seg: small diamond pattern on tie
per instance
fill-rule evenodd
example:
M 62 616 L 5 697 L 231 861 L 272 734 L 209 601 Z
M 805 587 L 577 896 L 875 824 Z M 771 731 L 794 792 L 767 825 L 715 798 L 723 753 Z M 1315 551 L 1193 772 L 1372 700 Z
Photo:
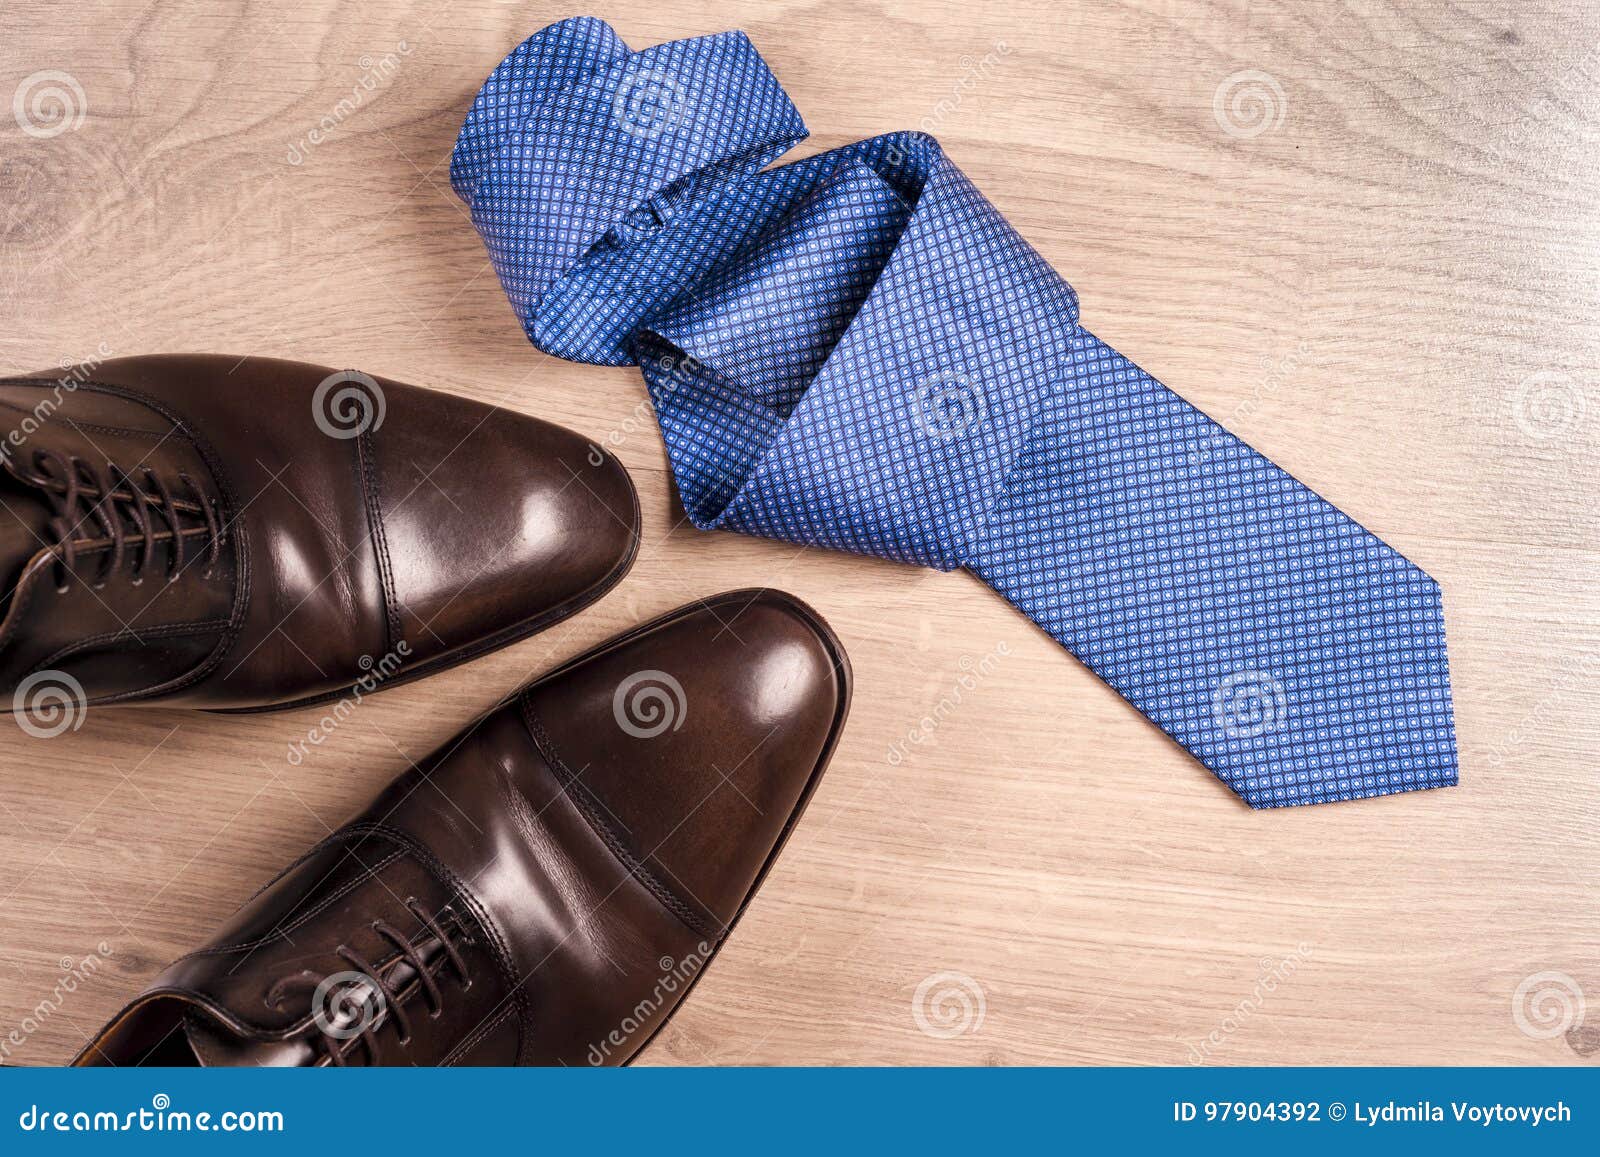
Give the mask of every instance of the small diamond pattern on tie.
M 1081 329 L 1071 344 L 1070 385 L 1020 461 L 1019 473 L 967 564 L 1215 772 L 1253 807 L 1317 803 L 1454 784 L 1457 771 L 1440 588 L 1420 569 L 1096 338 Z
M 747 38 L 732 32 L 632 52 L 603 21 L 579 17 L 535 33 L 494 71 L 467 115 L 451 171 L 530 341 L 570 360 L 641 366 L 686 511 L 695 524 L 976 573 L 1255 807 L 1321 803 L 1455 784 L 1457 765 L 1440 588 L 1415 565 L 1078 325 L 1077 296 L 925 134 L 895 133 L 762 171 L 805 133 L 798 115 Z M 665 115 L 643 126 L 618 122 L 617 101 L 643 84 L 658 84 Z
M 578 360 L 627 365 L 626 344 L 638 315 L 634 294 L 651 298 L 650 284 L 624 285 L 613 278 L 601 293 L 587 282 L 582 293 L 562 293 L 561 280 L 597 246 L 603 251 L 654 229 L 662 216 L 685 203 L 696 181 L 714 184 L 723 169 L 754 172 L 805 136 L 804 122 L 744 34 L 726 33 L 631 53 L 609 26 L 593 18 L 576 18 L 545 28 L 516 49 L 493 73 L 470 108 L 450 164 L 453 188 L 466 201 L 505 290 L 530 337 L 551 352 Z M 640 81 L 669 88 L 677 108 L 663 124 L 643 134 L 618 111 L 617 99 Z M 547 309 L 544 298 L 554 290 L 558 299 Z

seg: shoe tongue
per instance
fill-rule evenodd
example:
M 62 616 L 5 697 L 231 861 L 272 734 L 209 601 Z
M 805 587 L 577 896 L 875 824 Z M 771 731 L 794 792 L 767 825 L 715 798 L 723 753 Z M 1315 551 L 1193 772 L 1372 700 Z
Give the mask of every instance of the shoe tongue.
M 248 1039 L 235 1033 L 226 1026 L 197 1010 L 185 1017 L 183 1027 L 188 1042 L 199 1064 L 205 1067 L 302 1067 L 314 1064 L 316 1059 L 311 1042 L 303 1037 L 280 1041 L 265 1041 Z

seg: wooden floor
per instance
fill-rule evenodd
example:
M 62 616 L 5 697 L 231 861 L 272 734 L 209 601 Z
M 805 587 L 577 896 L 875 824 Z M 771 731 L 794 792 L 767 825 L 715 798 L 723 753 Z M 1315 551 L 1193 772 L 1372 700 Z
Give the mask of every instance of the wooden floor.
M 691 597 L 759 582 L 787 587 L 823 611 L 847 643 L 858 676 L 853 718 L 811 810 L 739 931 L 645 1061 L 652 1063 L 1595 1063 L 1600 1056 L 1600 606 L 1596 477 L 1600 459 L 1600 11 L 1582 0 L 1216 3 L 927 0 L 722 3 L 616 0 L 604 14 L 635 47 L 740 26 L 752 36 L 814 129 L 808 152 L 894 128 L 925 127 L 1081 293 L 1084 323 L 1422 565 L 1444 587 L 1463 769 L 1457 790 L 1256 814 L 975 579 L 694 530 L 679 521 L 662 447 L 636 372 L 565 365 L 526 344 L 447 177 L 447 155 L 472 94 L 517 40 L 572 11 L 546 3 L 85 0 L 66 21 L 54 0 L 9 0 L 0 11 L 0 370 L 16 373 L 107 354 L 202 350 L 258 353 L 361 368 L 530 412 L 616 442 L 645 499 L 645 544 L 625 584 L 574 621 L 453 672 L 379 696 L 298 767 L 285 758 L 317 713 L 222 718 L 165 710 L 93 712 L 80 730 L 46 742 L 17 733 L 0 748 L 0 1061 L 58 1064 L 169 959 L 195 945 L 260 882 L 488 703 L 563 657 Z

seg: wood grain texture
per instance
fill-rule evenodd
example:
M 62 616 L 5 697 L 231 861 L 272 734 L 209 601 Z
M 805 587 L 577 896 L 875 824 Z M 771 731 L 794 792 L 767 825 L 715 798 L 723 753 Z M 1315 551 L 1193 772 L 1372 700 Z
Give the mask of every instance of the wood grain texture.
M 658 1063 L 1580 1063 L 1600 1057 L 1600 743 L 1597 501 L 1600 305 L 1600 12 L 1584 2 L 1249 2 L 613 2 L 604 14 L 634 46 L 737 27 L 747 29 L 815 130 L 807 152 L 896 128 L 925 126 L 1082 295 L 1084 323 L 1425 567 L 1444 587 L 1463 766 L 1458 790 L 1256 814 L 975 579 L 693 530 L 682 522 L 638 375 L 561 363 L 526 344 L 445 173 L 455 132 L 480 81 L 521 37 L 571 12 L 548 3 L 112 0 L 75 5 L 9 0 L 0 13 L 0 101 L 55 69 L 81 87 L 82 124 L 53 136 L 29 135 L 0 102 L 0 366 L 19 373 L 108 352 L 237 351 L 357 367 L 531 412 L 614 442 L 643 492 L 646 542 L 626 583 L 573 621 L 468 666 L 372 699 L 299 767 L 285 757 L 317 712 L 220 718 L 166 710 L 92 712 L 80 730 L 43 742 L 17 734 L 0 746 L 0 1059 L 26 1065 L 64 1062 L 128 996 L 399 770 L 538 670 L 689 598 L 755 582 L 786 586 L 824 612 L 848 644 L 859 682 L 850 727 L 808 816 L 735 937 L 644 1061 Z M 1514 1016 L 1519 985 L 1553 971 L 1588 993 L 1588 1021 L 1549 1036 L 1529 992 Z M 1265 132 L 1232 110 L 1230 82 L 1265 93 Z

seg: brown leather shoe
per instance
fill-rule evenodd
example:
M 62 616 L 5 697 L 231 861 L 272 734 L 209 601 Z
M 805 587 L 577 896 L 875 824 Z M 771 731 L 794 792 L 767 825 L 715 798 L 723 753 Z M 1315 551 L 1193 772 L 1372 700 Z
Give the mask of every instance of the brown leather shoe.
M 240 910 L 209 946 L 176 962 L 101 1032 L 77 1064 L 621 1064 L 634 1056 L 674 1011 L 745 908 L 806 805 L 843 725 L 850 694 L 849 666 L 837 640 L 811 609 L 778 591 L 742 591 L 693 604 L 622 636 L 537 681 L 388 787 L 363 814 L 306 854 Z
M 125 358 L 45 376 L 0 381 L 0 539 L 0 696 L 25 712 L 32 689 L 95 703 L 146 702 L 221 709 L 287 708 L 415 679 L 529 635 L 588 605 L 618 581 L 632 562 L 638 536 L 637 498 L 624 468 L 571 431 L 503 409 L 362 374 L 269 359 L 187 355 Z

